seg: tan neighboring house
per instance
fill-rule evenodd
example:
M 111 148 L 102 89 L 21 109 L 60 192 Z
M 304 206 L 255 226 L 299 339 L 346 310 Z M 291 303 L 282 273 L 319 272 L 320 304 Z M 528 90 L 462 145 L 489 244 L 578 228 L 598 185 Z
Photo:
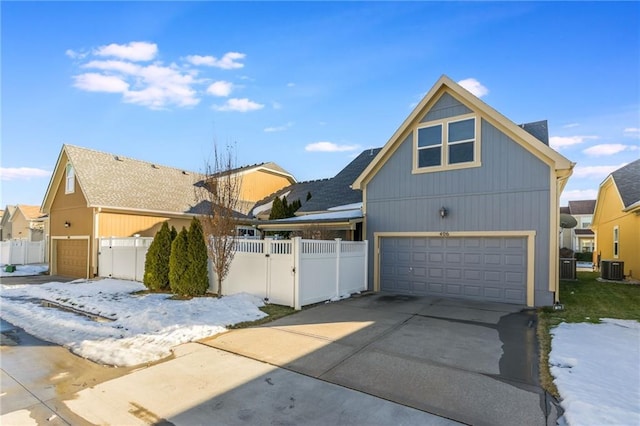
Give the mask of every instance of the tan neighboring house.
M 15 206 L 7 206 L 2 218 L 2 236 L 3 240 L 25 240 L 33 242 L 41 241 L 45 239 L 45 231 L 47 219 L 46 215 L 40 211 L 40 206 L 27 205 L 23 204 L 19 204 Z
M 624 263 L 623 272 L 624 276 L 640 280 L 640 158 L 611 173 L 601 184 L 598 192 L 593 221 L 591 227 L 595 233 L 595 241 L 594 262 L 610 260 Z
M 2 217 L 0 220 L 0 241 L 7 241 L 11 239 L 12 233 L 12 228 L 10 220 L 12 215 L 16 208 L 16 205 L 7 205 L 5 209 L 2 213 Z
M 99 237 L 109 237 L 154 236 L 163 222 L 167 222 L 178 230 L 189 225 L 190 220 L 207 208 L 197 202 L 194 186 L 201 182 L 201 174 L 71 145 L 63 145 L 42 205 L 42 210 L 50 216 L 50 270 L 52 274 L 83 278 L 98 275 L 98 255 Z M 295 182 L 294 177 L 272 162 L 235 169 L 234 173 L 242 176 L 241 200 L 243 205 L 251 205 L 276 190 Z

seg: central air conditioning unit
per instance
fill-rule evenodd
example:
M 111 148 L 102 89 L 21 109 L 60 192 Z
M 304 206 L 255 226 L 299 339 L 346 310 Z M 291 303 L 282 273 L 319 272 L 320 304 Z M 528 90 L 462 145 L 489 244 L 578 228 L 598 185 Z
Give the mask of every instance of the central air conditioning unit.
M 576 259 L 572 258 L 560 258 L 560 269 L 559 267 L 560 276 L 559 278 L 563 280 L 576 280 Z
M 624 280 L 624 275 L 623 273 L 624 269 L 624 262 L 620 261 L 606 260 L 601 260 L 601 278 L 609 280 Z

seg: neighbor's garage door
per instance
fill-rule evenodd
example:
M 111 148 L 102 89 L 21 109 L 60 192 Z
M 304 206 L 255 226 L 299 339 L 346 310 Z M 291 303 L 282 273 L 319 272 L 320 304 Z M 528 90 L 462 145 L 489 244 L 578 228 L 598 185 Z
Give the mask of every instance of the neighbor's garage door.
M 380 290 L 398 293 L 433 296 L 453 297 L 520 304 L 526 304 L 526 278 L 527 244 L 525 238 L 472 237 L 385 237 L 380 240 L 381 257 Z
M 88 252 L 88 240 L 84 239 L 63 239 L 56 240 L 56 274 L 58 275 L 79 278 L 87 278 Z

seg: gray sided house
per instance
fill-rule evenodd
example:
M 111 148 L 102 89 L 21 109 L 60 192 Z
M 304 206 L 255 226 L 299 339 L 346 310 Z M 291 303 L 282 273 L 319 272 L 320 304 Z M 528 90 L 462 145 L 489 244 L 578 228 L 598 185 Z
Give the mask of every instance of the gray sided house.
M 559 299 L 558 269 L 559 197 L 575 165 L 549 147 L 545 121 L 519 127 L 446 76 L 442 76 L 398 129 L 376 157 L 355 181 L 352 188 L 363 190 L 364 232 L 370 243 L 369 288 L 403 294 L 452 297 L 536 306 L 550 305 Z

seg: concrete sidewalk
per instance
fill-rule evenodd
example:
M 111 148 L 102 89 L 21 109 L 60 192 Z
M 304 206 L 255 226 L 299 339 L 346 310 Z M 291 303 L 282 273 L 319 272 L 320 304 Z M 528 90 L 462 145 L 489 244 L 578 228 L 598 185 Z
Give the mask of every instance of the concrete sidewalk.
M 198 425 L 236 425 L 249 424 L 308 425 L 449 425 L 457 423 L 424 412 L 349 389 L 200 344 L 191 343 L 178 347 L 174 359 L 80 391 L 75 399 L 63 402 L 73 413 L 94 424 L 129 425 L 157 424 Z
M 502 425 L 545 425 L 551 407 L 547 406 L 545 394 L 538 384 L 538 359 L 535 332 L 535 313 L 510 305 L 378 294 L 315 307 L 260 327 L 236 330 L 207 339 L 203 343 L 229 352 L 238 354 L 401 404 L 469 424 Z

